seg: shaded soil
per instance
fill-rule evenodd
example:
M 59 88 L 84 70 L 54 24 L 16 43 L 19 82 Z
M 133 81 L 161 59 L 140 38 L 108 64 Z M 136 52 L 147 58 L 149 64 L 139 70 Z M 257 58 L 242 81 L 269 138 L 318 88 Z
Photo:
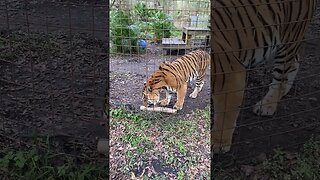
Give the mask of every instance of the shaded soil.
M 2 45 L 0 52 L 1 62 L 0 67 L 2 76 L 0 81 L 1 85 L 1 96 L 0 111 L 1 123 L 0 134 L 5 137 L 9 137 L 24 142 L 30 142 L 36 134 L 40 137 L 46 137 L 47 135 L 63 144 L 62 148 L 67 152 L 72 151 L 65 146 L 70 142 L 84 146 L 90 146 L 91 150 L 97 149 L 95 146 L 97 138 L 104 138 L 107 132 L 103 126 L 104 122 L 102 115 L 104 108 L 103 100 L 106 86 L 105 86 L 107 75 L 103 69 L 107 56 L 103 55 L 103 43 L 96 41 L 90 41 L 88 37 L 84 35 L 74 37 L 73 46 L 70 46 L 68 39 L 64 35 L 56 36 L 51 36 L 40 34 L 35 34 L 28 36 L 22 32 L 10 34 L 2 34 L 1 37 L 10 41 L 0 41 Z M 76 151 L 83 151 L 79 149 Z
M 53 32 L 63 32 L 69 35 L 81 32 L 90 34 L 93 37 L 107 42 L 108 23 L 107 20 L 108 15 L 107 6 L 107 2 L 102 0 L 95 0 L 91 1 L 87 0 L 40 0 L 28 1 L 8 0 L 6 1 L 1 1 L 0 4 L 1 9 L 0 12 L 0 26 L 2 30 L 17 30 L 52 33 Z
M 104 109 L 104 103 L 106 84 L 108 77 L 106 52 L 108 48 L 105 42 L 106 26 L 106 12 L 105 8 L 106 2 L 102 1 L 87 2 L 83 1 L 30 1 L 27 6 L 21 1 L 7 0 L 8 4 L 4 4 L 4 0 L 0 2 L 1 9 L 0 22 L 0 71 L 1 75 L 0 82 L 1 95 L 0 106 L 0 147 L 11 149 L 17 149 L 25 145 L 29 146 L 36 136 L 45 141 L 48 136 L 54 149 L 78 156 L 99 157 L 96 148 L 97 139 L 106 137 L 105 121 L 102 117 Z M 94 24 L 96 30 L 100 28 L 100 32 L 91 31 Z M 95 23 L 89 23 L 92 17 L 96 18 Z M 70 22 L 69 15 L 69 8 L 72 15 Z M 92 5 L 97 5 L 97 9 L 92 9 Z M 95 12 L 94 17 L 89 14 Z

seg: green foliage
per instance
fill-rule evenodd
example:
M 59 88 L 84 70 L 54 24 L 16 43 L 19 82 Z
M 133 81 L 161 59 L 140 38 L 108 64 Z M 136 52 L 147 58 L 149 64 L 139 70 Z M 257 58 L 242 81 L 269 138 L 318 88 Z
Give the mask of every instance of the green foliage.
M 30 149 L 32 150 L 12 152 L 14 151 L 4 152 L 0 152 L 0 171 L 4 172 L 5 176 L 10 179 L 30 179 L 34 180 L 39 179 L 77 179 L 81 180 L 86 179 L 104 179 L 108 176 L 105 170 L 107 168 L 107 164 L 95 164 L 91 163 L 77 164 L 75 160 L 65 155 L 61 155 L 46 153 L 48 154 L 42 154 L 34 148 Z M 59 159 L 60 163 L 56 163 Z
M 117 119 L 123 118 L 131 120 L 136 123 L 140 125 L 138 126 L 143 126 L 147 124 L 145 123 L 149 121 L 146 121 L 142 114 L 128 111 L 124 110 L 126 109 L 120 108 L 116 108 L 118 109 L 112 109 L 110 110 L 110 114 L 112 118 L 119 118 Z
M 134 12 L 136 17 L 141 21 L 147 22 L 149 18 L 153 17 L 155 12 L 154 10 L 149 10 L 145 4 L 146 3 L 138 3 L 134 5 Z
M 320 136 L 316 138 L 313 137 L 304 145 L 303 152 L 298 154 L 298 153 L 294 154 L 282 151 L 280 149 L 276 149 L 272 158 L 268 159 L 264 164 L 264 169 L 265 173 L 269 175 L 271 179 L 320 179 L 320 173 L 319 169 L 320 165 Z
M 125 118 L 126 114 L 125 115 L 125 110 L 120 108 L 118 109 L 114 109 L 110 110 L 110 116 L 114 118 Z
M 171 19 L 162 11 L 157 11 L 159 12 L 156 12 L 154 17 L 152 18 L 154 19 L 153 28 L 155 36 L 156 39 L 169 38 L 171 35 L 171 29 L 175 28 L 174 27 Z
M 110 11 L 110 29 L 111 41 L 116 52 L 129 53 L 137 53 L 138 51 L 137 40 L 138 42 L 138 30 L 136 26 L 133 26 L 133 22 L 130 17 L 131 15 L 129 11 L 123 11 L 120 10 L 116 11 Z
M 171 36 L 171 32 L 174 28 L 173 22 L 169 15 L 168 15 L 161 10 L 148 9 L 144 3 L 138 3 L 134 5 L 134 11 L 126 11 L 120 10 L 114 11 L 110 11 L 110 31 L 112 46 L 114 51 L 124 53 L 134 53 L 143 52 L 143 50 L 139 47 L 137 43 L 139 39 L 153 39 L 160 40 L 163 38 L 167 38 Z
M 141 29 L 141 35 L 145 37 L 148 36 L 145 32 L 149 32 L 153 38 L 155 38 L 159 40 L 163 38 L 167 38 L 171 36 L 171 31 L 174 27 L 172 20 L 169 15 L 168 15 L 161 10 L 147 9 L 146 5 L 143 3 L 137 3 L 134 7 L 135 16 L 138 21 L 136 21 L 136 25 Z
M 111 109 L 110 112 L 112 118 L 122 119 L 126 119 L 126 123 L 124 124 L 127 131 L 125 135 L 122 136 L 121 140 L 125 143 L 137 148 L 137 152 L 140 154 L 144 152 L 148 149 L 150 149 L 154 147 L 154 145 L 152 141 L 144 134 L 144 130 L 150 126 L 151 122 L 146 119 L 142 114 L 133 112 L 127 111 L 123 109 Z
M 179 180 L 183 180 L 185 176 L 185 172 L 181 171 L 180 170 L 177 174 L 177 179 Z

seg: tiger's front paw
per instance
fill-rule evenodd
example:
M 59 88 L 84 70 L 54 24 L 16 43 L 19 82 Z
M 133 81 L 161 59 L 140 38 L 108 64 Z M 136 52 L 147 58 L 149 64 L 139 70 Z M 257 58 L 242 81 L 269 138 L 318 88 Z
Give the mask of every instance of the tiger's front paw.
M 263 116 L 272 116 L 275 112 L 277 108 L 277 103 L 275 102 L 272 103 L 264 102 L 261 101 L 257 103 L 254 108 L 253 111 L 255 114 Z
M 193 98 L 193 99 L 197 97 L 198 93 L 197 92 L 193 92 L 188 96 L 192 98 Z
M 183 107 L 183 105 L 180 105 L 176 103 L 173 108 L 179 110 L 181 110 Z
M 166 99 L 164 99 L 160 101 L 160 105 L 162 106 L 166 106 L 169 105 L 169 101 Z

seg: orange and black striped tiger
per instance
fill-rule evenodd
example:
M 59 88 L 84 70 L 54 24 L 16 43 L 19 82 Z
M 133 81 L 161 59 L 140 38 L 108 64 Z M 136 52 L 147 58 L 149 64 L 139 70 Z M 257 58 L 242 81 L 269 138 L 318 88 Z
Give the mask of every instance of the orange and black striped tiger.
M 261 115 L 273 115 L 277 108 L 278 102 L 283 96 L 287 94 L 291 87 L 299 68 L 299 62 L 298 50 L 304 38 L 304 34 L 311 19 L 318 0 L 215 0 L 212 5 L 211 18 L 211 48 L 212 52 L 211 75 L 214 109 L 214 124 L 211 139 L 214 144 L 213 148 L 215 152 L 225 152 L 229 151 L 232 142 L 232 138 L 237 119 L 240 111 L 239 107 L 242 103 L 246 81 L 246 70 L 263 61 L 274 60 L 273 75 L 273 79 L 268 92 L 254 108 L 254 113 Z
M 155 105 L 160 102 L 161 106 L 165 106 L 169 104 L 171 99 L 171 92 L 177 93 L 177 100 L 174 106 L 175 109 L 181 110 L 183 107 L 185 97 L 187 90 L 187 85 L 188 81 L 196 80 L 196 85 L 194 91 L 190 95 L 191 98 L 196 98 L 198 94 L 201 90 L 203 86 L 204 82 L 204 77 L 208 68 L 210 61 L 210 55 L 204 51 L 198 50 L 189 53 L 179 58 L 172 62 L 167 61 L 160 64 L 159 69 L 155 72 L 151 76 L 144 85 L 143 96 L 144 105 L 151 104 Z M 166 93 L 166 97 L 160 101 L 160 92 L 164 90 Z

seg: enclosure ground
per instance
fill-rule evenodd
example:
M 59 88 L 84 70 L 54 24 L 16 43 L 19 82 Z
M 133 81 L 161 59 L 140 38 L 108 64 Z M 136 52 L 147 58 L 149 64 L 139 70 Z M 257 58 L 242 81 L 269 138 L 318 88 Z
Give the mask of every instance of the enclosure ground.
M 177 116 L 165 115 L 161 113 L 132 112 L 121 109 L 113 109 L 110 111 L 111 115 L 110 122 L 110 171 L 111 179 L 128 179 L 133 176 L 139 179 L 151 178 L 152 179 L 182 179 L 186 178 L 195 179 L 210 179 L 210 140 L 209 117 L 210 113 L 208 108 L 201 110 L 194 110 L 192 113 L 188 113 L 186 119 L 181 119 Z
M 0 131 L 1 137 L 0 145 L 4 148 L 11 149 L 16 149 L 20 146 L 30 145 L 36 137 L 44 140 L 47 138 L 55 144 L 54 148 L 59 152 L 64 152 L 78 156 L 85 154 L 89 157 L 95 158 L 100 157 L 96 150 L 96 143 L 97 139 L 106 137 L 105 121 L 102 117 L 104 106 L 104 97 L 108 75 L 103 67 L 106 67 L 107 57 L 104 53 L 105 47 L 102 42 L 94 41 L 88 36 L 82 34 L 72 37 L 72 41 L 64 34 L 56 35 L 48 35 L 40 33 L 35 34 L 18 31 L 11 33 L 2 33 L 0 42 L 1 46 L 0 58 L 3 60 L 0 65 L 1 76 L 1 101 L 0 105 L 1 125 Z
M 53 144 L 52 148 L 56 151 L 83 157 L 106 159 L 106 156 L 97 153 L 96 148 L 97 139 L 106 137 L 105 121 L 102 117 L 108 72 L 105 67 L 107 67 L 107 45 L 106 41 L 107 27 L 107 14 L 105 1 L 44 0 L 26 1 L 7 0 L 0 2 L 1 9 L 0 14 L 0 67 L 1 77 L 0 86 L 1 90 L 0 113 L 0 145 L 8 150 L 29 147 L 38 137 L 42 141 L 49 141 Z

